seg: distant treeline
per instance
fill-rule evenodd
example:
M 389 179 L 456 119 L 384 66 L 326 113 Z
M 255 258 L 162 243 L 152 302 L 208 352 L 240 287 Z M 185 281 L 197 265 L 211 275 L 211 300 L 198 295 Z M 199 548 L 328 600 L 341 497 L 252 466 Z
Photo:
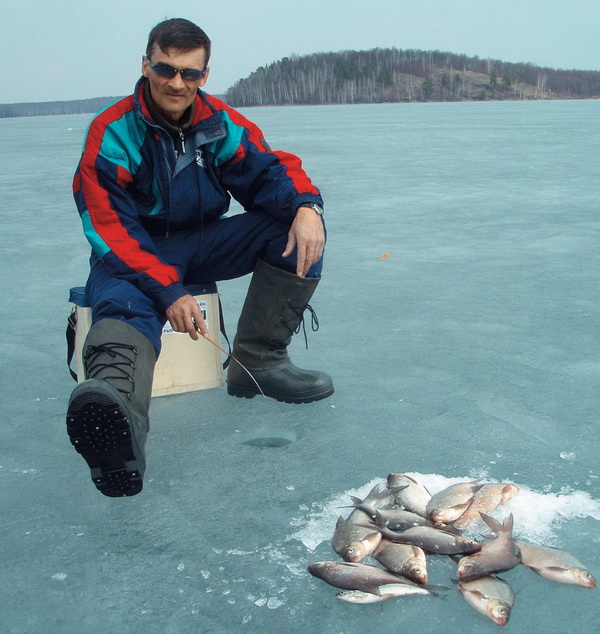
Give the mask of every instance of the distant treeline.
M 531 63 L 512 63 L 438 51 L 404 50 L 393 48 L 377 48 L 366 51 L 345 51 L 286 57 L 265 67 L 260 67 L 248 77 L 237 82 L 221 97 L 234 107 L 299 104 L 340 104 L 393 102 L 545 99 L 577 99 L 600 98 L 600 71 L 562 70 L 540 67 Z M 0 118 L 58 114 L 94 113 L 119 97 L 103 97 L 82 100 L 33 103 L 0 104 Z
M 99 97 L 90 99 L 67 101 L 41 102 L 6 104 L 0 104 L 0 118 L 31 116 L 93 113 L 97 112 L 105 106 L 119 99 L 119 97 Z
M 239 81 L 226 92 L 226 101 L 235 107 L 294 104 L 327 104 L 504 99 L 545 99 L 600 98 L 600 72 L 543 68 L 530 63 L 514 63 L 437 51 L 386 49 L 377 48 L 366 51 L 346 51 L 287 57 L 268 66 L 259 68 L 247 78 Z

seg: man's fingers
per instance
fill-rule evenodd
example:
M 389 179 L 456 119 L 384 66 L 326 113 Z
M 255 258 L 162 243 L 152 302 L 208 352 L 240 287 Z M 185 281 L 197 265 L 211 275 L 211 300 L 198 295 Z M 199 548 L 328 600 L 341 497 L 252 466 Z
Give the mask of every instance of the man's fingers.
M 203 337 L 209 337 L 209 332 L 206 323 L 201 315 L 193 317 L 193 323 L 194 333 L 200 332 Z M 190 334 L 195 341 L 199 338 Z
M 284 252 L 282 253 L 282 257 L 287 257 L 293 253 L 294 249 L 296 246 L 296 238 L 293 232 L 288 233 L 288 238 L 286 246 Z

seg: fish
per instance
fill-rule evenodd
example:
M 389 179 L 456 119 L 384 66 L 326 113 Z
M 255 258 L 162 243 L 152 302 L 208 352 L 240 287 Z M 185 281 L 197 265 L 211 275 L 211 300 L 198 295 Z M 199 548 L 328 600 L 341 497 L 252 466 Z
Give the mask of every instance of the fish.
M 387 488 L 381 492 L 380 485 L 375 485 L 370 491 L 364 499 L 355 496 L 351 496 L 352 504 L 352 508 L 359 508 L 374 517 L 375 512 L 374 509 L 387 510 L 399 510 L 394 497 L 407 486 Z
M 369 515 L 372 519 L 376 519 L 376 515 L 378 510 L 386 525 L 393 530 L 404 530 L 412 526 L 427 525 L 427 520 L 416 513 L 400 508 L 377 508 L 357 498 L 352 498 L 354 502 L 354 507 L 363 511 Z
M 521 563 L 535 572 L 542 577 L 552 581 L 592 589 L 596 587 L 596 581 L 593 576 L 576 557 L 569 552 L 550 547 L 538 546 L 518 541 L 515 542 L 521 553 Z
M 373 552 L 381 540 L 381 535 L 374 527 L 369 525 L 370 517 L 367 513 L 359 509 L 355 509 L 350 514 L 346 520 L 341 515 L 337 521 L 332 542 L 333 549 L 338 554 L 346 561 L 358 563 Z
M 426 584 L 428 580 L 428 575 L 426 557 L 425 553 L 422 548 L 408 544 L 395 543 L 387 539 L 382 539 L 379 545 L 372 556 L 388 570 L 407 578 L 419 584 Z
M 481 517 L 496 534 L 496 538 L 483 543 L 480 551 L 461 558 L 458 564 L 457 576 L 460 581 L 469 581 L 496 573 L 510 570 L 520 563 L 521 559 L 519 550 L 515 544 L 512 534 L 513 526 L 513 518 L 512 513 L 502 524 L 484 513 L 480 513 Z
M 357 590 L 381 596 L 379 587 L 388 584 L 395 584 L 416 585 L 411 582 L 386 570 L 362 563 L 326 561 L 321 561 L 309 564 L 308 569 L 309 573 L 335 587 L 350 590 Z
M 347 602 L 365 604 L 380 602 L 395 597 L 413 595 L 437 595 L 437 593 L 424 587 L 394 583 L 392 584 L 385 584 L 377 587 L 379 594 L 375 594 L 358 590 L 346 590 L 336 594 L 336 598 Z
M 404 487 L 394 497 L 396 503 L 404 508 L 405 510 L 413 512 L 423 517 L 427 516 L 426 509 L 428 501 L 432 498 L 431 494 L 424 485 L 405 474 L 400 474 L 390 473 L 387 477 L 387 484 L 390 489 Z
M 427 504 L 426 509 L 426 516 L 431 522 L 447 524 L 456 520 L 461 516 L 471 503 L 476 492 L 480 489 L 482 485 L 474 481 L 454 484 L 433 495 Z
M 488 514 L 500 505 L 504 504 L 519 493 L 519 487 L 510 483 L 488 483 L 482 485 L 480 489 L 476 491 L 470 504 L 458 519 L 453 522 L 454 529 L 461 531 L 466 529 L 470 523 L 480 519 L 480 511 Z
M 369 492 L 363 500 L 354 496 L 350 496 L 355 507 L 362 504 L 378 508 L 391 508 L 396 506 L 395 497 L 399 493 L 409 485 L 405 485 L 386 488 L 382 491 L 379 484 L 376 484 Z
M 495 576 L 485 576 L 468 582 L 457 580 L 453 581 L 469 605 L 499 626 L 503 626 L 508 622 L 511 611 L 515 603 L 515 595 L 510 585 L 505 581 Z
M 390 529 L 385 525 L 379 512 L 377 512 L 377 520 L 374 528 L 381 533 L 382 536 L 394 542 L 399 543 L 410 544 L 418 546 L 427 552 L 434 554 L 468 554 L 476 552 L 481 549 L 481 544 L 475 541 L 429 526 L 419 526 L 410 528 L 406 530 L 397 532 Z

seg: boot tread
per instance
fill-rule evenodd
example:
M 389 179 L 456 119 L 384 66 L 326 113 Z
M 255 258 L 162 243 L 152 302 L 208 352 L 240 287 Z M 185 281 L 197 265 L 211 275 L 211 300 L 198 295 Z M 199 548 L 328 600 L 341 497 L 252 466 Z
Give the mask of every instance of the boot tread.
M 130 421 L 118 402 L 105 393 L 87 389 L 74 397 L 69 406 L 67 416 L 67 429 L 70 440 L 75 449 L 86 461 L 91 471 L 92 480 L 100 492 L 109 497 L 134 496 L 142 490 L 143 483 L 141 475 L 143 468 L 135 453 L 132 436 Z

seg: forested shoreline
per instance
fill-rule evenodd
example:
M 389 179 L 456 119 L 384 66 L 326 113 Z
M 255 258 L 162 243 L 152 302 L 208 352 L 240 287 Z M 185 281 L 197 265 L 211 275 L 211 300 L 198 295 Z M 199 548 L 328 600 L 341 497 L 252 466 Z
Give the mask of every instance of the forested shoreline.
M 366 51 L 348 51 L 289 57 L 257 70 L 248 77 L 239 81 L 226 92 L 226 101 L 235 107 L 295 104 L 338 104 L 431 101 L 511 100 L 540 99 L 577 99 L 600 98 L 600 71 L 560 70 L 540 67 L 530 63 L 514 63 L 437 51 L 386 49 L 378 48 Z
M 345 51 L 286 57 L 267 66 L 259 68 L 249 76 L 236 82 L 222 97 L 233 107 L 256 106 L 409 102 L 554 99 L 600 99 L 600 71 L 563 70 L 541 67 L 531 63 L 512 63 L 438 51 L 424 51 L 413 49 L 377 48 L 365 51 Z M 120 97 L 97 97 L 83 100 L 7 104 L 0 104 L 0 118 L 65 114 L 94 113 Z
M 0 104 L 0 118 L 6 118 L 28 116 L 35 116 L 92 113 L 97 112 L 107 105 L 119 99 L 120 98 L 119 97 L 100 97 L 80 100 L 62 101 L 21 103 L 7 104 Z

